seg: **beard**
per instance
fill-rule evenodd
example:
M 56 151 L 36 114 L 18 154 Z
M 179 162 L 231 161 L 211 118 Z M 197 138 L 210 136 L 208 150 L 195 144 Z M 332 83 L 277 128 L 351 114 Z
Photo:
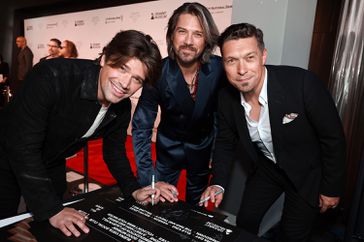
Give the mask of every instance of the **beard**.
M 191 45 L 182 45 L 184 46 L 180 46 L 175 52 L 176 58 L 178 62 L 182 65 L 187 66 L 191 65 L 197 62 L 201 54 L 202 53 L 198 53 L 198 50 L 194 47 Z M 187 54 L 183 53 L 184 50 L 189 50 L 189 53 Z
M 248 84 L 250 83 L 232 83 L 235 88 L 239 90 L 241 93 L 248 94 L 253 92 L 254 91 L 252 87 Z

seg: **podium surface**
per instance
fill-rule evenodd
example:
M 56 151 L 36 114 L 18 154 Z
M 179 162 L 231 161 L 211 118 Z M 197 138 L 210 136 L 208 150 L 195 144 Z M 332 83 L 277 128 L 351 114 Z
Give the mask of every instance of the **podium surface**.
M 131 199 L 124 199 L 117 185 L 112 187 L 104 188 L 82 195 L 80 201 L 69 206 L 88 214 L 87 226 L 91 229 L 88 234 L 83 234 L 79 237 L 67 237 L 60 231 L 52 227 L 47 221 L 41 222 L 36 222 L 29 219 L 5 227 L 0 230 L 0 241 L 23 241 L 36 242 L 51 241 L 55 242 L 72 241 L 85 241 L 89 242 L 112 241 L 175 242 L 193 241 L 216 242 L 229 242 L 233 241 L 256 242 L 262 242 L 267 241 L 254 235 L 248 233 L 237 227 L 228 224 L 224 222 L 225 216 L 212 212 L 207 211 L 202 208 L 191 206 L 184 202 L 180 201 L 176 203 L 159 203 L 153 206 L 149 204 L 145 206 L 137 203 Z M 75 197 L 75 199 L 80 199 L 80 197 Z

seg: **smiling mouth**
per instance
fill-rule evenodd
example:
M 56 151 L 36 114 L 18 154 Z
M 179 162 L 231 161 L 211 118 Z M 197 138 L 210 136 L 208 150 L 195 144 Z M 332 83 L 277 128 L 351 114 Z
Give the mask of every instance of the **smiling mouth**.
M 110 82 L 113 88 L 114 92 L 117 95 L 115 96 L 121 97 L 126 94 L 126 91 L 122 88 L 120 88 L 116 81 L 112 81 L 112 79 Z
M 192 53 L 196 52 L 196 49 L 192 47 L 181 47 L 180 50 L 181 52 L 186 53 L 187 52 L 188 53 Z
M 242 75 L 236 80 L 239 82 L 247 82 L 253 78 L 253 76 L 250 76 Z

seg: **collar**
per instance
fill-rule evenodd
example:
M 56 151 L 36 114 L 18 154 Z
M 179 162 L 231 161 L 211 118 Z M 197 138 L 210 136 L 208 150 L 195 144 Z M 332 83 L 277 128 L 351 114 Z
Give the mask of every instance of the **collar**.
M 265 74 L 263 84 L 261 91 L 259 95 L 259 103 L 263 106 L 265 106 L 267 103 L 268 105 L 267 85 L 267 71 L 268 73 L 266 66 L 265 68 Z M 242 92 L 240 92 L 241 101 L 241 105 L 244 107 L 247 112 L 248 114 L 251 108 L 249 104 L 246 101 Z

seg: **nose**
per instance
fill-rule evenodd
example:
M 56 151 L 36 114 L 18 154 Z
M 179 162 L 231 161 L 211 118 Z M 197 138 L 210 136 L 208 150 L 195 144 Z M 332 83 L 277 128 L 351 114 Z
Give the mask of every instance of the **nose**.
M 122 88 L 125 89 L 129 89 L 131 81 L 132 81 L 132 74 L 127 72 L 121 77 L 121 79 L 120 83 Z
M 187 33 L 185 37 L 185 42 L 187 45 L 191 45 L 193 42 L 193 34 L 191 33 Z
M 238 74 L 243 76 L 244 75 L 247 73 L 246 63 L 242 60 L 241 59 L 238 63 L 237 68 Z

